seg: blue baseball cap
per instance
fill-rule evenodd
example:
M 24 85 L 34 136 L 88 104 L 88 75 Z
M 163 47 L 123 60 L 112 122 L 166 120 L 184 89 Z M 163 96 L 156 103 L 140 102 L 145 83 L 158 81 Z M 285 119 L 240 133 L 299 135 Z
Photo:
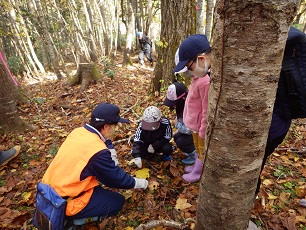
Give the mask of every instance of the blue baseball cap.
M 91 115 L 91 119 L 92 121 L 103 122 L 107 124 L 110 124 L 118 122 L 123 123 L 129 123 L 129 120 L 122 118 L 119 115 L 120 111 L 119 107 L 113 104 L 107 103 L 101 103 L 95 107 Z
M 207 35 L 199 34 L 193 34 L 195 35 L 191 35 L 184 40 L 181 44 L 179 48 L 178 57 L 179 55 L 179 61 L 174 69 L 173 73 L 179 73 L 183 69 L 184 69 L 189 60 L 196 57 L 199 54 L 204 53 L 211 48 L 206 36 Z

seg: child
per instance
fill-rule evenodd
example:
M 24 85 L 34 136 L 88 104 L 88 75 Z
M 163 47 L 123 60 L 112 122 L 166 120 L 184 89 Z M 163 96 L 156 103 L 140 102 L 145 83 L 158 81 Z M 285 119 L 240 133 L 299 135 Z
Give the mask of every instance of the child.
M 142 163 L 141 158 L 146 157 L 150 154 L 157 153 L 162 153 L 162 158 L 164 161 L 171 160 L 171 155 L 173 150 L 172 146 L 169 142 L 172 137 L 172 130 L 171 125 L 168 119 L 162 116 L 161 112 L 156 106 L 150 106 L 145 109 L 142 119 L 136 131 L 134 138 L 134 142 L 132 150 L 132 155 L 135 159 L 131 160 L 129 164 L 134 163 L 138 168 L 142 168 Z
M 203 162 L 204 141 L 206 130 L 206 115 L 208 107 L 208 94 L 210 78 L 209 79 L 208 71 L 210 67 L 211 59 L 210 55 L 211 51 L 210 45 L 205 35 L 196 34 L 188 37 L 182 42 L 179 48 L 179 61 L 174 70 L 175 73 L 180 73 L 189 70 L 192 75 L 192 81 L 189 90 L 188 96 L 186 100 L 183 116 L 183 121 L 188 128 L 192 130 L 193 139 L 196 150 L 196 152 L 201 155 L 196 155 L 195 165 L 186 167 L 184 172 L 188 173 L 183 175 L 183 179 L 188 182 L 195 182 L 199 180 L 202 174 Z
M 175 127 L 177 131 L 174 135 L 174 140 L 180 150 L 184 152 L 184 154 L 189 157 L 184 159 L 181 161 L 185 164 L 194 164 L 195 160 L 195 155 L 196 153 L 191 130 L 187 128 L 183 122 L 183 113 L 185 105 L 185 101 L 188 93 L 185 85 L 179 82 L 175 82 L 168 87 L 166 99 L 164 100 L 164 104 L 170 108 L 176 110 L 176 118 L 174 122 Z

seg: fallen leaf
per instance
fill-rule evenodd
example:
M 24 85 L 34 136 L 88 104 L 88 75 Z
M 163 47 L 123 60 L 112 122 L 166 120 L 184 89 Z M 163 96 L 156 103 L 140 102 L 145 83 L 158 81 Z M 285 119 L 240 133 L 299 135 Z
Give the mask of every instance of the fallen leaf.
M 150 177 L 149 170 L 148 168 L 144 168 L 140 170 L 137 170 L 135 173 L 135 174 L 137 178 L 140 178 L 145 179 Z
M 31 196 L 33 194 L 31 192 L 27 192 L 23 194 L 22 194 L 24 199 L 27 201 L 27 199 L 28 201 Z
M 178 198 L 176 202 L 176 204 L 175 208 L 178 210 L 183 210 L 191 207 L 192 205 L 186 201 L 188 200 L 186 199 Z
M 151 181 L 148 186 L 148 187 L 150 191 L 154 191 L 154 190 L 158 189 L 159 185 L 160 184 L 156 181 Z
M 269 201 L 270 200 L 274 200 L 278 198 L 278 197 L 270 193 L 268 196 Z

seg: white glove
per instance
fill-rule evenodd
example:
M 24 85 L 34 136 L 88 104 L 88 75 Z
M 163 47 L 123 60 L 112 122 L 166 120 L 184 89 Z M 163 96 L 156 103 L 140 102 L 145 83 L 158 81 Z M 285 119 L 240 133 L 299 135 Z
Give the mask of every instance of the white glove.
M 134 157 L 134 161 L 135 165 L 139 168 L 142 168 L 142 162 L 141 157 L 136 157 L 135 159 Z
M 135 185 L 134 188 L 141 188 L 145 190 L 146 189 L 148 185 L 148 181 L 146 179 L 142 179 L 136 178 L 134 176 L 135 181 Z
M 149 148 L 146 150 L 150 153 L 154 153 L 155 151 L 151 144 L 147 147 Z
M 111 157 L 114 162 L 115 162 L 115 166 L 116 166 L 120 163 L 119 162 L 117 158 L 116 150 L 114 149 L 109 149 L 109 150 L 111 153 Z
M 134 158 L 128 162 L 128 165 L 131 166 L 137 166 L 138 168 L 142 168 L 142 162 L 141 157 L 138 157 Z

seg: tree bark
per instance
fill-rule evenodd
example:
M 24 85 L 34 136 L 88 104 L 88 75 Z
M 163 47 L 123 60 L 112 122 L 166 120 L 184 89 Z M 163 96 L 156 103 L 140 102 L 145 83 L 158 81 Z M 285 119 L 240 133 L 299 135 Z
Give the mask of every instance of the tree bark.
M 284 48 L 288 31 L 298 5 L 295 0 L 282 1 L 274 0 L 261 1 L 257 0 L 250 0 L 242 2 L 238 0 L 227 1 L 219 0 L 216 5 L 215 14 L 215 25 L 213 33 L 213 56 L 211 80 L 211 85 L 209 93 L 209 108 L 207 116 L 208 125 L 205 148 L 206 158 L 204 162 L 203 173 L 200 184 L 200 191 L 197 209 L 197 220 L 196 229 L 212 230 L 247 229 L 250 211 L 253 206 L 254 196 L 262 162 L 273 108 Z
M 206 18 L 205 33 L 206 37 L 207 35 L 208 40 L 212 39 L 211 38 L 211 32 L 213 21 L 213 11 L 215 3 L 215 0 L 207 0 L 206 9 Z
M 73 86 L 81 83 L 80 92 L 83 92 L 88 86 L 89 85 L 96 82 L 100 77 L 97 69 L 94 63 L 80 63 L 77 71 L 76 75 L 69 80 L 69 86 Z
M 156 66 L 154 72 L 155 77 L 153 79 L 153 87 L 152 92 L 160 92 L 161 88 L 166 88 L 174 79 L 173 69 L 174 67 L 174 59 L 175 53 L 181 42 L 189 35 L 195 33 L 196 29 L 196 16 L 195 5 L 190 3 L 190 1 L 186 0 L 169 1 L 165 0 L 161 0 L 161 12 L 162 16 L 161 23 L 160 45 L 156 49 L 158 53 L 157 65 Z
M 0 104 L 0 134 L 11 132 L 19 132 L 27 130 L 34 130 L 34 128 L 26 123 L 21 119 L 17 113 L 17 109 L 15 100 L 20 97 L 19 91 L 17 89 L 15 84 L 14 86 L 13 80 L 10 76 L 4 62 L 0 58 L 0 99 L 1 97 Z
M 133 64 L 130 58 L 130 53 L 132 48 L 132 44 L 134 35 L 133 29 L 134 30 L 135 21 L 135 17 L 133 9 L 134 9 L 133 6 L 135 4 L 134 0 L 128 0 L 127 3 L 127 13 L 126 18 L 127 16 L 126 29 L 127 27 L 126 36 L 126 44 L 124 52 L 123 63 L 124 66 Z
M 205 14 L 205 9 L 204 11 L 205 5 L 205 1 L 203 0 L 197 0 L 197 24 L 196 33 L 203 34 L 205 33 L 205 22 L 204 24 L 205 17 L 204 12 Z

